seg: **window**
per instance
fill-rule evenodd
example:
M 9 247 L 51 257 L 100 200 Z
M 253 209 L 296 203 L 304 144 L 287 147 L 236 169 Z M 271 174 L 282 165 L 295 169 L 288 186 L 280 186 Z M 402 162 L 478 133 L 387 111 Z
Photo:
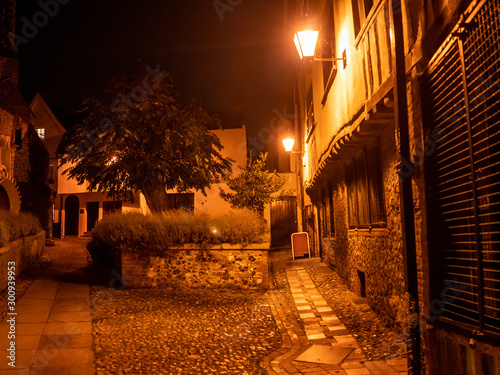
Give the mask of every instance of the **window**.
M 321 222 L 322 236 L 325 237 L 328 235 L 328 225 L 327 204 L 327 195 L 326 188 L 323 188 L 321 192 L 321 212 L 320 216 Z
M 39 137 L 43 140 L 45 137 L 45 128 L 37 128 L 36 131 Z
M 306 126 L 307 127 L 306 132 L 306 137 L 311 133 L 313 129 L 315 124 L 314 113 L 314 108 L 313 93 L 312 88 L 311 86 L 307 94 L 306 103 L 306 109 L 307 113 Z
M 49 184 L 53 184 L 55 181 L 55 169 L 54 165 L 49 165 L 49 167 L 48 180 Z
M 334 209 L 333 192 L 333 182 L 331 179 L 328 184 L 328 195 L 329 203 L 330 223 L 330 231 L 331 235 L 334 235 L 335 233 Z
M 323 24 L 320 31 L 319 37 L 322 56 L 324 58 L 331 58 L 336 55 L 335 48 L 335 30 L 334 23 L 333 4 L 333 0 L 327 0 L 326 3 L 323 19 Z M 323 71 L 323 80 L 325 92 L 328 91 L 333 81 L 334 75 L 334 65 L 332 61 L 325 61 L 322 63 Z
M 169 203 L 169 208 L 172 209 L 184 209 L 190 211 L 194 211 L 194 193 L 174 193 L 170 194 L 166 194 L 168 195 Z
M 21 146 L 22 144 L 22 129 L 15 129 L 14 134 L 14 144 L 18 146 Z
M 103 216 L 115 213 L 120 213 L 122 210 L 122 202 L 120 201 L 104 201 L 103 204 Z
M 6 168 L 6 172 L 9 173 L 10 171 L 11 161 L 10 157 L 11 147 L 10 137 L 4 136 L 5 135 L 0 135 L 0 166 L 2 166 L 2 168 Z
M 367 17 L 371 10 L 373 6 L 373 0 L 352 0 L 353 19 L 355 35 L 357 36 L 362 26 L 365 22 Z
M 385 208 L 382 176 L 379 158 L 379 152 L 377 147 L 371 147 L 360 151 L 346 167 L 346 176 L 348 203 L 349 223 L 351 228 L 374 226 L 378 227 L 382 227 L 386 225 Z
M 327 185 L 321 191 L 320 202 L 318 206 L 318 210 L 320 215 L 320 219 L 321 235 L 324 237 L 334 235 L 335 232 L 334 225 L 333 196 L 332 181 L 330 180 Z

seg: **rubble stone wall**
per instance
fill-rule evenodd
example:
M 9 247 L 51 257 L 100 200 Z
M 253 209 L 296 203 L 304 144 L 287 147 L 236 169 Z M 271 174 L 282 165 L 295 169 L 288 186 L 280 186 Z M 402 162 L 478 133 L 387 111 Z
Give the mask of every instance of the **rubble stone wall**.
M 269 287 L 268 256 L 268 250 L 202 249 L 173 249 L 163 256 L 153 256 L 149 254 L 132 252 L 126 250 L 122 251 L 121 260 L 123 282 L 126 287 L 137 288 L 181 287 L 196 288 L 240 288 L 244 289 L 265 288 Z
M 354 293 L 361 294 L 361 280 L 359 274 L 364 274 L 365 284 L 366 302 L 389 324 L 394 323 L 399 310 L 404 309 L 405 294 L 404 271 L 399 193 L 399 176 L 396 171 L 396 151 L 394 125 L 388 125 L 387 130 L 380 135 L 379 141 L 384 189 L 384 196 L 387 224 L 385 228 L 365 228 L 353 229 L 349 228 L 347 194 L 344 167 L 339 165 L 332 173 L 333 179 L 333 199 L 335 230 L 331 237 L 322 239 L 323 243 L 323 250 L 326 260 L 334 266 L 339 275 Z
M 15 273 L 17 278 L 31 263 L 41 255 L 45 247 L 45 231 L 40 232 L 40 233 L 13 241 L 6 244 L 6 246 L 0 248 L 0 291 L 5 289 L 7 287 L 8 277 L 8 267 L 12 266 L 11 262 L 15 262 Z

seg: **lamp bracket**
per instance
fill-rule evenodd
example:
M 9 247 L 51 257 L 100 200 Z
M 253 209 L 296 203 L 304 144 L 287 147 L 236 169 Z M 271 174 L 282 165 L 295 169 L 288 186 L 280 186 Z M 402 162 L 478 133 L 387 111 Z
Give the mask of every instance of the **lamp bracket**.
M 344 49 L 342 53 L 342 57 L 338 58 L 333 58 L 335 57 L 330 58 L 326 58 L 318 57 L 313 56 L 313 60 L 316 61 L 340 61 L 340 59 L 343 63 L 343 69 L 345 70 L 347 66 L 347 60 L 346 49 Z

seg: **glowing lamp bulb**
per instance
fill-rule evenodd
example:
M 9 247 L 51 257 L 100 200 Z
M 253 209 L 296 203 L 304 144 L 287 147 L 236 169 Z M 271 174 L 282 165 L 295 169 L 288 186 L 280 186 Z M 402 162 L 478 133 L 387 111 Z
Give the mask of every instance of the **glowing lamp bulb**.
M 313 57 L 315 52 L 319 31 L 305 30 L 296 32 L 294 38 L 294 42 L 300 57 L 302 59 L 306 57 Z
M 288 152 L 292 151 L 294 144 L 294 139 L 292 138 L 287 138 L 282 140 L 283 144 L 286 151 Z

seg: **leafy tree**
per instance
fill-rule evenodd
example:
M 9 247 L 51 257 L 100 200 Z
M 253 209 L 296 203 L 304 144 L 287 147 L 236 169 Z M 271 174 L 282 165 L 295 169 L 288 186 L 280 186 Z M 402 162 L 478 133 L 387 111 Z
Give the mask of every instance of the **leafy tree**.
M 119 199 L 129 199 L 135 191 L 142 191 L 152 212 L 169 210 L 166 189 L 177 188 L 178 192 L 196 188 L 205 194 L 205 189 L 230 173 L 232 160 L 221 157 L 222 146 L 218 137 L 207 129 L 219 127 L 219 120 L 208 113 L 197 103 L 181 105 L 170 79 L 165 73 L 148 68 L 129 74 L 125 79 L 112 81 L 99 97 L 90 97 L 84 101 L 83 121 L 68 133 L 60 148 L 61 165 L 70 164 L 65 172 L 81 184 L 88 181 L 88 189 L 107 193 Z
M 263 214 L 265 204 L 272 202 L 272 201 L 282 199 L 287 193 L 281 190 L 286 181 L 286 177 L 280 177 L 279 175 L 270 173 L 266 168 L 267 153 L 261 153 L 255 160 L 249 161 L 245 167 L 241 167 L 241 173 L 235 177 L 229 178 L 227 182 L 228 187 L 235 192 L 226 192 L 221 188 L 219 192 L 221 197 L 230 203 L 232 207 L 243 208 L 248 208 Z

